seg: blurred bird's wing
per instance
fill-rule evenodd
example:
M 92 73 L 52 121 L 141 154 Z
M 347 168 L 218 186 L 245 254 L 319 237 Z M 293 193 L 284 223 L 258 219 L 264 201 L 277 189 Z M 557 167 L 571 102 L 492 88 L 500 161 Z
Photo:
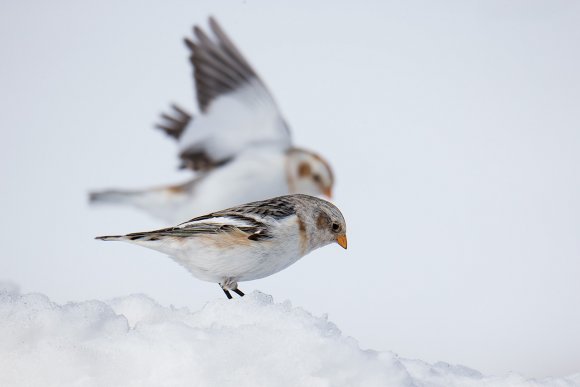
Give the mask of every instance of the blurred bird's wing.
M 170 113 L 161 113 L 161 123 L 156 124 L 156 128 L 163 130 L 166 134 L 175 139 L 178 140 L 192 119 L 191 114 L 175 104 L 171 104 L 172 112 Z
M 242 151 L 251 146 L 270 146 L 284 150 L 289 148 L 291 144 L 290 132 L 273 98 L 264 83 L 214 19 L 209 18 L 210 36 L 197 26 L 194 27 L 194 39 L 185 38 L 185 42 L 190 51 L 190 60 L 194 70 L 195 85 L 199 107 L 202 114 L 191 121 L 187 119 L 185 131 L 181 127 L 182 119 L 175 120 L 169 119 L 166 132 L 182 134 L 175 136 L 179 141 L 180 156 L 188 168 L 196 170 L 207 170 L 229 161 Z

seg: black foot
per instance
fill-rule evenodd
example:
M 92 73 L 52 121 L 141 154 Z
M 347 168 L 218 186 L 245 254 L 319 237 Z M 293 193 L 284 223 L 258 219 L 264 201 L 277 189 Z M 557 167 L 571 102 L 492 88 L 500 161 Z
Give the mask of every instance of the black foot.
M 228 290 L 222 288 L 222 289 L 227 297 L 228 299 L 232 299 L 232 296 Z
M 237 289 L 232 290 L 240 296 L 243 297 L 245 295 L 241 290 L 236 288 Z

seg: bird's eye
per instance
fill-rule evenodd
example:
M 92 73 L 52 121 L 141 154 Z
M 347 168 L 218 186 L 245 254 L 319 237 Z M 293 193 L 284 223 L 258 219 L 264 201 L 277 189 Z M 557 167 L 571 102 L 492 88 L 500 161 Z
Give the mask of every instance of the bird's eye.
M 321 179 L 322 180 L 320 175 L 316 174 L 314 175 L 313 176 L 313 180 L 317 183 L 321 183 Z
M 333 223 L 332 225 L 332 229 L 334 232 L 338 232 L 340 229 L 340 225 L 337 223 Z

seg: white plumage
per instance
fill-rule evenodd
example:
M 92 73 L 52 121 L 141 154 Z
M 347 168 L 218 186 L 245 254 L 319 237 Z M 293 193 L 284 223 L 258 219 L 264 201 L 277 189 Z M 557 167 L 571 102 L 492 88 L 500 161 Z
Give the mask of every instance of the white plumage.
M 280 151 L 285 151 L 291 147 L 291 138 L 289 130 L 276 104 L 267 89 L 256 78 L 234 90 L 218 97 L 208 106 L 207 113 L 194 118 L 178 140 L 181 154 L 185 154 L 191 149 L 203 149 L 212 161 L 226 160 L 235 156 L 254 146 L 267 146 Z

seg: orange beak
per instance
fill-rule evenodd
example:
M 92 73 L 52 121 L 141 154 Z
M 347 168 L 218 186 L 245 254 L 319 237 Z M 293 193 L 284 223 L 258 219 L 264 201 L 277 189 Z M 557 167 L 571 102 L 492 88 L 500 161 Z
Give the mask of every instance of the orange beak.
M 344 234 L 337 236 L 337 243 L 342 247 L 345 249 L 347 249 L 347 238 L 345 234 Z
M 333 198 L 332 197 L 332 189 L 331 187 L 327 187 L 323 190 L 323 194 L 329 199 Z

